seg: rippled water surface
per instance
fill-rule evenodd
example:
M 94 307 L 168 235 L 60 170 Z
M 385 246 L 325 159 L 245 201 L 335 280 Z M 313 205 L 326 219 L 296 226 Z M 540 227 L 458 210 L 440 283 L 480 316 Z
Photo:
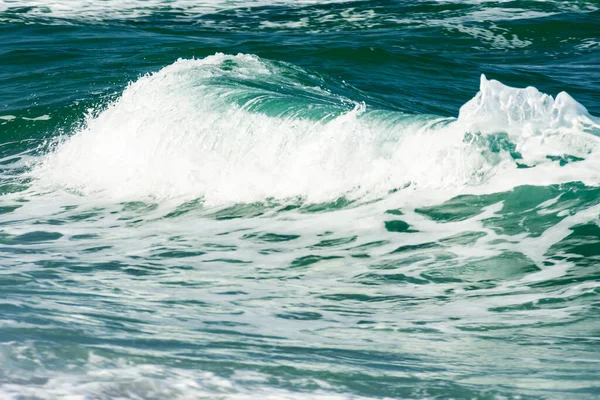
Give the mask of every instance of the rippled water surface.
M 150 0 L 146 1 L 0 0 L 0 399 L 594 399 L 600 397 L 600 115 L 600 4 L 596 1 L 434 1 Z

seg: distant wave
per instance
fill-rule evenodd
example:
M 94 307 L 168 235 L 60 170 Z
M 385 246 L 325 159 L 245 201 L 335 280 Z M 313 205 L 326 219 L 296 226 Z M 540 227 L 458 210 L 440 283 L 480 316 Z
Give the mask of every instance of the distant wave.
M 162 26 L 183 23 L 211 30 L 218 29 L 221 33 L 235 30 L 289 31 L 313 33 L 373 29 L 405 29 L 429 32 L 432 28 L 446 35 L 465 37 L 475 40 L 478 46 L 489 46 L 496 49 L 510 49 L 527 48 L 543 41 L 547 46 L 551 36 L 524 32 L 519 29 L 521 21 L 536 20 L 541 24 L 549 24 L 537 30 L 554 29 L 554 20 L 558 14 L 591 13 L 598 11 L 598 2 L 589 0 L 564 2 L 556 0 L 524 5 L 520 4 L 508 7 L 504 1 L 478 1 L 464 0 L 400 2 L 364 2 L 353 0 L 229 0 L 225 1 L 205 0 L 201 1 L 183 0 L 137 0 L 123 1 L 63 0 L 55 1 L 33 0 L 0 0 L 0 23 L 5 22 L 32 24 L 120 24 L 142 19 L 160 20 Z M 578 44 L 581 50 L 589 49 L 595 43 L 590 37 Z
M 36 16 L 93 21 L 113 19 L 136 18 L 148 16 L 158 12 L 172 11 L 198 15 L 229 9 L 262 7 L 267 6 L 300 6 L 341 2 L 347 3 L 353 0 L 234 0 L 222 1 L 206 0 L 202 1 L 186 0 L 130 0 L 126 2 L 115 0 L 96 1 L 92 0 L 63 0 L 55 1 L 33 0 L 0 0 L 0 11 L 5 10 L 23 12 L 31 16 Z

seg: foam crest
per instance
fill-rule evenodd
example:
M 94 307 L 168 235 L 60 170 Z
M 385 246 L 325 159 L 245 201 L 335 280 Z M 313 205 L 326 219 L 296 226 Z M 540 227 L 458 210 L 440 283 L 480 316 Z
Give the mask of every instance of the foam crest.
M 209 204 L 264 201 L 270 199 L 301 199 L 311 202 L 331 201 L 343 196 L 350 198 L 377 198 L 399 189 L 458 188 L 479 184 L 500 171 L 516 169 L 514 154 L 507 148 L 494 149 L 479 131 L 477 141 L 464 135 L 478 127 L 488 135 L 498 131 L 509 132 L 525 159 L 544 160 L 556 150 L 572 149 L 569 154 L 596 152 L 596 137 L 580 130 L 579 124 L 591 121 L 585 109 L 565 94 L 558 96 L 556 101 L 533 88 L 513 89 L 483 77 L 480 94 L 461 108 L 458 121 L 430 116 L 414 116 L 387 111 L 367 110 L 366 104 L 331 93 L 322 80 L 290 65 L 262 60 L 255 56 L 217 54 L 201 60 L 180 60 L 156 73 L 142 77 L 127 87 L 120 98 L 95 116 L 89 116 L 84 128 L 62 141 L 32 169 L 36 189 L 66 188 L 86 195 L 93 194 L 113 200 L 187 198 L 202 198 Z M 529 136 L 542 137 L 539 133 L 559 135 L 559 141 L 545 143 L 530 140 Z
M 534 87 L 529 87 L 522 89 L 509 87 L 496 80 L 489 80 L 482 74 L 480 82 L 480 90 L 475 97 L 460 108 L 459 120 L 472 126 L 487 130 L 496 129 L 514 131 L 524 131 L 530 134 L 551 132 L 562 129 L 581 129 L 583 125 L 595 124 L 586 108 L 577 102 L 565 92 L 560 92 L 554 100 L 552 96 L 540 92 Z
M 475 97 L 460 108 L 458 122 L 466 130 L 487 134 L 501 132 L 507 133 L 519 154 L 527 164 L 531 165 L 541 162 L 549 157 L 565 155 L 586 158 L 598 150 L 598 138 L 591 135 L 587 131 L 597 131 L 600 126 L 598 120 L 590 115 L 585 107 L 576 101 L 566 92 L 559 93 L 555 99 L 550 95 L 539 92 L 535 87 L 515 88 L 507 86 L 496 80 L 489 80 L 482 74 L 480 85 L 480 90 Z

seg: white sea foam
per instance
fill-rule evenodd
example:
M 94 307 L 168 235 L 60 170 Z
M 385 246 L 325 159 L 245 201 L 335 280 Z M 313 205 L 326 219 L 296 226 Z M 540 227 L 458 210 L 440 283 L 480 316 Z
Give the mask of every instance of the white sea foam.
M 556 172 L 557 180 L 578 180 L 569 169 L 562 169 L 546 157 L 567 155 L 595 161 L 598 153 L 598 138 L 585 130 L 599 125 L 582 106 L 563 92 L 555 100 L 533 88 L 514 89 L 482 76 L 480 92 L 461 108 L 458 120 L 411 116 L 381 111 L 365 111 L 365 106 L 355 102 L 353 111 L 341 112 L 351 101 L 317 88 L 300 85 L 284 76 L 285 65 L 274 64 L 250 55 L 233 56 L 219 54 L 200 60 L 180 60 L 154 74 L 142 77 L 128 86 L 120 98 L 97 115 L 89 117 L 84 128 L 64 140 L 31 171 L 38 189 L 64 188 L 115 200 L 137 199 L 202 198 L 209 204 L 263 201 L 267 199 L 303 198 L 309 202 L 331 201 L 341 196 L 374 198 L 404 187 L 423 189 L 464 188 L 487 182 L 494 176 L 511 176 L 519 183 L 516 161 L 506 148 L 490 149 L 488 143 L 499 132 L 506 133 L 508 141 L 522 157 L 522 162 Z M 275 83 L 274 87 L 254 88 L 251 83 Z M 526 179 L 536 179 L 536 172 L 525 172 Z M 334 107 L 331 113 L 324 112 L 328 104 Z
M 549 133 L 562 129 L 582 131 L 584 125 L 591 125 L 595 124 L 585 107 L 578 103 L 565 92 L 558 93 L 555 101 L 551 96 L 541 93 L 534 87 L 529 87 L 522 89 L 508 87 L 495 80 L 489 80 L 482 74 L 480 84 L 480 90 L 474 98 L 461 107 L 459 114 L 459 121 L 467 123 L 482 129 L 491 124 L 496 127 L 518 134 L 525 134 L 529 135 Z
M 201 399 L 246 400 L 256 399 L 273 400 L 366 400 L 370 398 L 321 389 L 304 392 L 297 392 L 265 386 L 244 387 L 249 383 L 258 378 L 268 379 L 253 373 L 244 374 L 243 370 L 236 373 L 237 381 L 222 378 L 208 372 L 189 371 L 152 365 L 123 366 L 109 369 L 98 368 L 99 361 L 89 363 L 87 374 L 57 374 L 46 378 L 45 383 L 36 385 L 8 384 L 0 384 L 0 398 L 7 400 L 15 400 L 25 398 L 33 400 L 56 400 L 60 399 L 81 400 L 93 398 L 106 399 L 111 398 L 160 400 L 165 399 L 182 400 Z M 91 356 L 90 359 L 103 358 Z M 317 380 L 312 381 L 318 384 Z
M 508 133 L 517 146 L 516 150 L 522 154 L 524 161 L 531 163 L 543 161 L 546 157 L 564 154 L 584 158 L 597 156 L 599 142 L 597 137 L 586 133 L 586 127 L 599 128 L 598 120 L 593 118 L 582 105 L 565 92 L 558 93 L 555 100 L 552 96 L 541 93 L 534 87 L 519 89 L 508 87 L 495 80 L 488 80 L 482 75 L 479 93 L 471 100 L 461 107 L 458 122 L 464 124 L 465 128 L 471 130 L 492 132 L 495 130 Z
M 51 119 L 50 115 L 45 114 L 38 117 L 28 118 L 30 117 L 22 117 L 23 120 L 36 121 L 46 121 Z

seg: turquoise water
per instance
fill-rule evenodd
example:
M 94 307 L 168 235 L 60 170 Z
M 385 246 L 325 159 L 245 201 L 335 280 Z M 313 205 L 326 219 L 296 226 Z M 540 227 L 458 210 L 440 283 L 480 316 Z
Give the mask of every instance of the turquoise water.
M 434 1 L 150 0 L 146 1 L 0 0 L 0 399 L 28 399 L 591 399 L 600 398 L 600 115 L 600 4 L 596 1 Z

